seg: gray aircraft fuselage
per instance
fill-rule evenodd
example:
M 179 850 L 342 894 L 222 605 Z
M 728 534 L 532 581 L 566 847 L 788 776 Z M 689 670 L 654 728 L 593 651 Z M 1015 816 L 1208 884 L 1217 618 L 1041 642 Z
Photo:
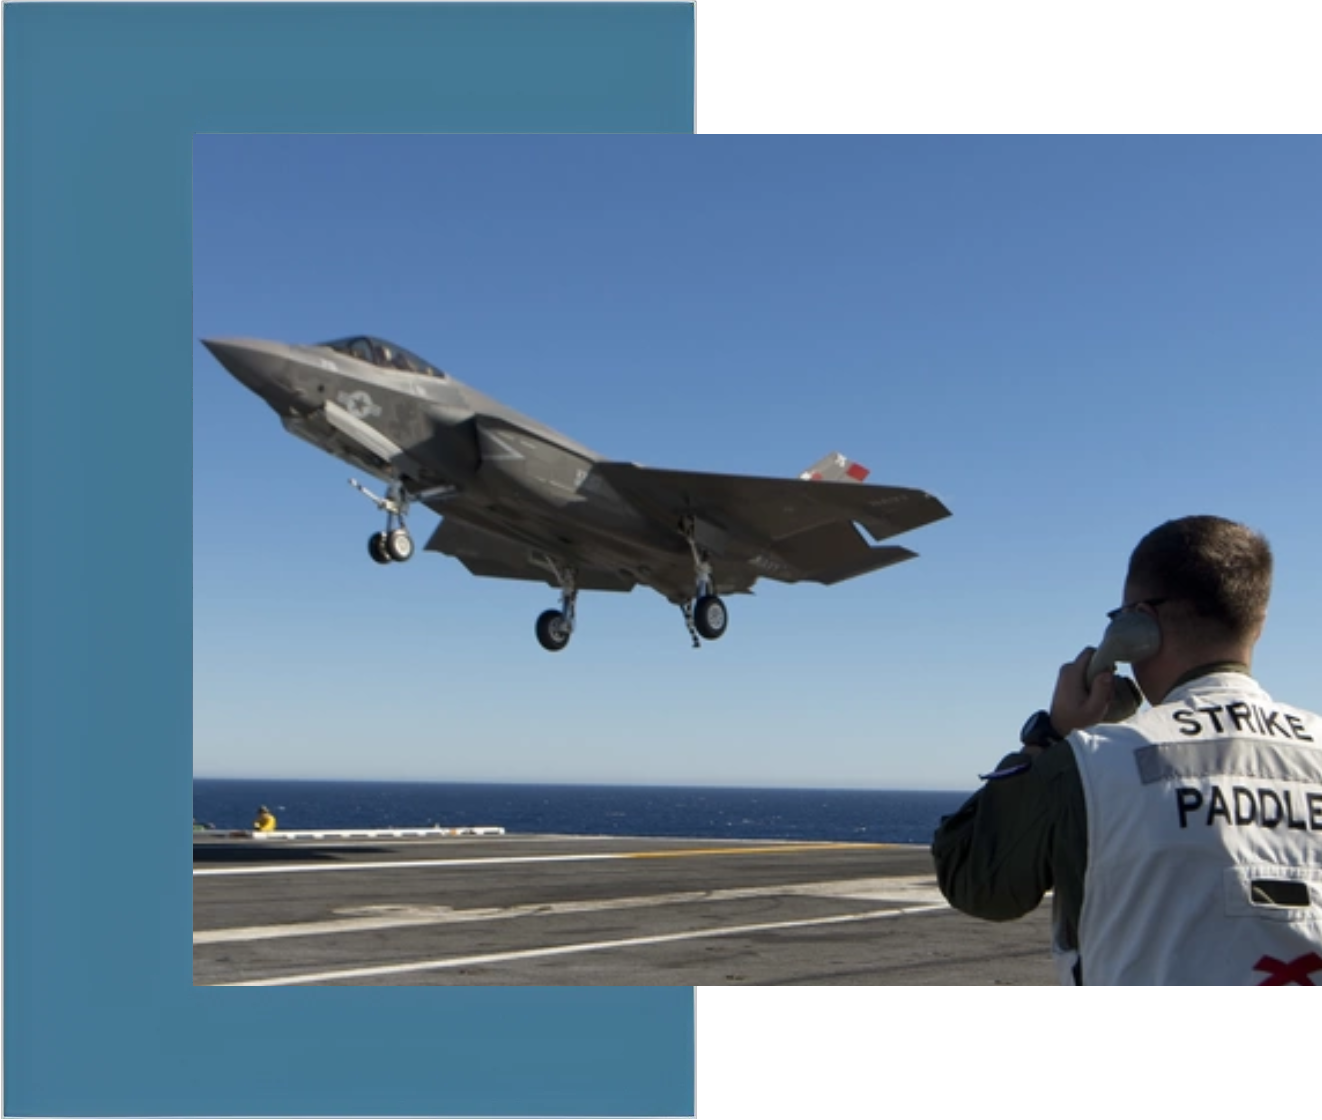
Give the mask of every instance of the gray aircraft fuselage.
M 382 368 L 320 346 L 301 346 L 254 340 L 217 340 L 204 343 L 237 379 L 271 405 L 289 431 L 384 481 L 395 481 L 395 473 L 348 441 L 320 415 L 327 402 L 337 403 L 402 449 L 417 467 L 411 479 L 421 491 L 448 484 L 456 493 L 427 503 L 443 515 L 461 518 L 469 511 L 481 522 L 498 521 L 512 535 L 529 538 L 529 543 L 566 546 L 562 525 L 567 519 L 604 535 L 597 543 L 605 546 L 622 532 L 636 549 L 639 536 L 684 560 L 683 542 L 672 534 L 652 533 L 648 522 L 603 483 L 585 486 L 593 465 L 605 457 L 449 375 L 433 376 Z
M 542 580 L 568 594 L 568 630 L 572 630 L 574 594 L 580 589 L 627 591 L 640 582 L 682 606 L 705 596 L 748 591 L 761 575 L 791 583 L 803 578 L 829 583 L 913 557 L 907 549 L 869 549 L 848 522 L 863 524 L 879 539 L 949 515 L 936 498 L 914 491 L 830 481 L 816 483 L 657 471 L 613 461 L 473 388 L 390 342 L 362 336 L 311 346 L 247 339 L 203 340 L 222 366 L 275 410 L 288 431 L 391 485 L 391 501 L 376 500 L 400 522 L 409 502 L 424 503 L 445 519 L 427 547 L 455 556 L 476 574 Z

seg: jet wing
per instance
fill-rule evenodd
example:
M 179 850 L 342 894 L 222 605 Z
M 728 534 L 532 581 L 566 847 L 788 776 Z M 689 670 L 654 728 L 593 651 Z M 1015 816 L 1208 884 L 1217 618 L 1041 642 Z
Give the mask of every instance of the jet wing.
M 605 462 L 594 468 L 616 491 L 649 514 L 670 519 L 684 514 L 698 515 L 732 532 L 748 531 L 772 543 L 824 525 L 847 521 L 861 524 L 875 540 L 882 540 L 923 526 L 951 515 L 938 499 L 920 490 L 845 482 L 729 475 L 646 468 L 627 463 Z
M 537 549 L 481 528 L 458 521 L 447 515 L 428 541 L 425 549 L 456 557 L 472 574 L 479 576 L 544 582 L 558 589 L 559 584 L 549 566 L 538 562 L 540 555 Z M 636 581 L 615 571 L 587 566 L 573 561 L 576 573 L 576 584 L 579 589 L 628 592 L 636 585 Z
M 689 514 L 721 529 L 754 550 L 760 546 L 765 552 L 753 558 L 750 566 L 771 578 L 794 582 L 800 580 L 833 583 L 915 557 L 915 553 L 900 547 L 872 548 L 853 527 L 860 524 L 876 541 L 884 540 L 950 516 L 950 511 L 934 496 L 915 489 L 867 485 L 857 482 L 728 475 L 646 468 L 626 463 L 598 463 L 593 470 L 645 515 L 671 524 Z

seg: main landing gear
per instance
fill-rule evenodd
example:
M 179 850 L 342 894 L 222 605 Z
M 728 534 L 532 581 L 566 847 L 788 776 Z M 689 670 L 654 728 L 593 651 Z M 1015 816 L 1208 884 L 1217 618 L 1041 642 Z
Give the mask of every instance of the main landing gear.
M 698 543 L 693 518 L 685 517 L 679 527 L 692 552 L 695 571 L 695 593 L 689 600 L 674 600 L 681 608 L 694 648 L 700 648 L 700 638 L 714 641 L 723 636 L 728 626 L 728 613 L 724 603 L 715 593 L 716 587 L 711 565 L 705 552 Z M 536 620 L 535 633 L 539 644 L 548 651 L 558 652 L 566 648 L 575 629 L 577 589 L 575 568 L 540 554 L 534 562 L 552 572 L 561 590 L 561 608 L 544 611 Z
M 395 481 L 390 484 L 386 497 L 380 497 L 365 488 L 355 479 L 350 479 L 350 484 L 362 493 L 387 515 L 386 529 L 371 536 L 368 542 L 369 556 L 379 564 L 387 564 L 393 561 L 402 562 L 409 560 L 414 553 L 414 543 L 404 521 L 409 505 L 409 498 L 401 485 Z
M 689 545 L 693 557 L 695 569 L 695 597 L 680 604 L 694 648 L 700 648 L 699 636 L 712 641 L 719 639 L 726 631 L 728 624 L 728 613 L 722 600 L 717 596 L 711 566 L 706 553 L 699 545 L 696 538 L 696 528 L 692 517 L 684 517 L 680 524 L 680 530 Z
M 557 653 L 566 647 L 574 630 L 575 622 L 577 591 L 574 568 L 547 561 L 561 588 L 561 606 L 559 610 L 547 610 L 538 617 L 534 628 L 537 638 L 544 649 Z

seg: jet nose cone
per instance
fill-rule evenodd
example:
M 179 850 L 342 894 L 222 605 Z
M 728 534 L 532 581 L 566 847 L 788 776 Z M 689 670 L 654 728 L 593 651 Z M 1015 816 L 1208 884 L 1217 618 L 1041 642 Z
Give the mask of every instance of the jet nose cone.
M 228 338 L 224 339 L 201 339 L 202 343 L 225 369 L 244 385 L 276 407 L 287 394 L 286 376 L 288 349 L 280 344 L 251 339 Z
M 202 344 L 223 364 L 229 359 L 235 358 L 242 352 L 244 340 L 236 339 L 201 339 Z

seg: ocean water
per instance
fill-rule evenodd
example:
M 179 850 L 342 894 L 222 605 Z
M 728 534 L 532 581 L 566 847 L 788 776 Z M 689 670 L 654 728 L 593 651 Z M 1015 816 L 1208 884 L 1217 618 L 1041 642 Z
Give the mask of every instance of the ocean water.
M 193 779 L 193 817 L 221 828 L 247 828 L 260 804 L 271 808 L 281 828 L 400 828 L 430 826 L 500 826 L 509 833 L 845 841 L 928 844 L 941 816 L 952 812 L 969 796 L 965 793 L 847 790 L 816 790 L 386 782 L 305 782 L 270 780 Z

